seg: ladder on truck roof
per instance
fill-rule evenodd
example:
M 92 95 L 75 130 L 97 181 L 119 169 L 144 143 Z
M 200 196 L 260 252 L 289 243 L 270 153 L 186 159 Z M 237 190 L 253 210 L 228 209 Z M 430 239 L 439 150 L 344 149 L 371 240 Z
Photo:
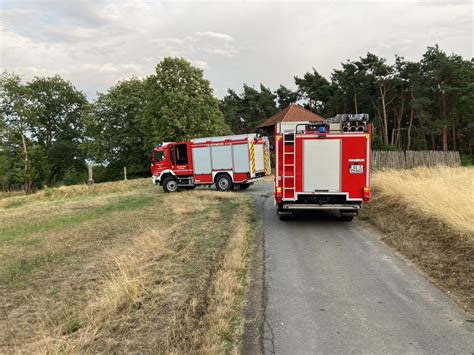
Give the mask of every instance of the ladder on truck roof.
M 283 190 L 283 199 L 291 199 L 295 200 L 296 194 L 296 187 L 295 185 L 296 181 L 295 177 L 296 165 L 296 129 L 289 132 L 283 132 L 283 143 L 282 141 L 283 149 L 282 168 Z M 287 191 L 293 191 L 292 197 L 285 197 Z M 292 173 L 287 174 L 287 166 Z M 289 178 L 291 182 L 287 182 Z

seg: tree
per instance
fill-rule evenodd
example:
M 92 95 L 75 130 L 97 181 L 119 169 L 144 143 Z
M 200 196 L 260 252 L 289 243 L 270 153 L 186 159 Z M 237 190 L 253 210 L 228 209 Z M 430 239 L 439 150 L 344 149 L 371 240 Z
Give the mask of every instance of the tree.
M 227 94 L 219 103 L 219 106 L 224 116 L 225 122 L 230 128 L 233 133 L 240 134 L 245 132 L 246 128 L 245 121 L 243 117 L 244 114 L 242 98 L 232 89 L 228 89 Z
M 312 73 L 308 72 L 302 78 L 294 77 L 295 83 L 298 88 L 298 93 L 299 97 L 304 99 L 308 102 L 305 106 L 310 110 L 320 115 L 325 115 L 328 102 L 333 93 L 332 88 L 328 80 L 319 74 L 314 67 Z
M 146 142 L 150 149 L 158 142 L 169 141 L 182 141 L 201 136 L 221 135 L 230 133 L 230 129 L 225 123 L 223 115 L 218 106 L 218 101 L 213 95 L 213 91 L 209 82 L 203 78 L 203 71 L 193 66 L 184 59 L 167 57 L 156 66 L 156 73 L 147 78 L 147 104 L 144 113 L 144 121 L 151 134 Z
M 440 145 L 443 150 L 449 150 L 449 140 L 453 149 L 457 149 L 461 135 L 460 126 L 468 127 L 464 123 L 472 110 L 472 93 L 473 87 L 472 82 L 472 75 L 473 71 L 472 62 L 464 61 L 460 56 L 453 54 L 449 56 L 436 45 L 428 48 L 421 61 L 421 65 L 425 82 L 429 89 L 429 95 L 432 103 L 431 110 L 431 119 L 433 128 L 438 132 L 431 135 L 433 147 L 436 147 L 436 138 L 439 137 L 440 141 Z
M 275 101 L 277 96 L 269 89 L 260 83 L 260 91 L 254 88 L 244 84 L 242 93 L 238 96 L 233 90 L 229 90 L 227 95 L 220 101 L 220 107 L 226 120 L 232 128 L 234 133 L 245 133 L 253 131 L 259 123 L 275 114 L 278 110 Z
M 272 116 L 278 111 L 275 101 L 277 96 L 268 88 L 267 88 L 262 84 L 260 84 L 260 91 L 257 90 L 245 84 L 244 85 L 244 90 L 242 96 L 242 103 L 245 110 L 243 117 L 246 124 L 247 131 L 253 131 L 259 123 Z
M 382 120 L 382 137 L 384 145 L 388 146 L 390 142 L 388 133 L 389 127 L 388 108 L 391 102 L 389 100 L 389 95 L 393 89 L 394 84 L 393 80 L 393 67 L 386 64 L 386 59 L 377 57 L 377 56 L 369 52 L 366 57 L 360 58 L 360 61 L 355 62 L 359 69 L 363 72 L 365 76 L 364 80 L 369 87 L 367 89 L 374 109 L 376 113 Z
M 61 182 L 66 171 L 72 167 L 78 170 L 85 170 L 84 155 L 80 148 L 84 134 L 84 121 L 89 105 L 84 94 L 78 90 L 69 82 L 56 75 L 52 77 L 37 77 L 27 84 L 31 109 L 31 118 L 29 122 L 29 126 L 32 136 L 45 151 L 48 157 L 49 171 L 46 182 L 50 185 Z
M 153 147 L 165 141 L 183 141 L 198 137 L 229 134 L 230 130 L 223 117 L 208 81 L 203 78 L 203 71 L 194 67 L 184 59 L 176 58 L 166 58 L 157 65 L 155 74 L 143 79 L 133 78 L 120 82 L 111 88 L 104 94 L 99 94 L 93 105 L 92 113 L 87 120 L 87 150 L 89 159 L 106 166 L 105 171 L 101 172 L 103 178 L 108 180 L 120 178 L 122 169 L 126 165 L 129 176 L 146 176 L 149 172 L 149 164 Z
M 10 74 L 3 72 L 0 78 L 0 108 L 2 116 L 2 126 L 5 130 L 2 139 L 3 146 L 2 150 L 4 154 L 8 154 L 12 154 L 11 150 L 6 148 L 8 143 L 12 137 L 19 137 L 21 142 L 21 147 L 22 151 L 21 158 L 22 164 L 17 166 L 16 171 L 23 182 L 26 193 L 31 193 L 32 177 L 32 172 L 30 168 L 29 155 L 26 133 L 30 110 L 28 96 L 28 88 L 21 84 L 21 79 L 18 75 Z M 2 164 L 4 169 L 8 169 L 7 159 L 5 155 Z
M 291 90 L 282 85 L 280 85 L 280 86 L 276 91 L 277 98 L 278 104 L 278 108 L 281 110 L 285 108 L 298 101 L 299 97 L 298 93 Z
M 92 114 L 87 119 L 87 150 L 89 158 L 98 163 L 107 164 L 107 170 L 104 174 L 104 179 L 116 179 L 122 174 L 122 167 L 126 166 L 130 175 L 143 175 L 149 165 L 151 150 L 146 142 L 150 132 L 143 117 L 147 102 L 147 82 L 143 79 L 133 78 L 120 82 L 109 89 L 107 93 L 99 93 L 93 107 Z

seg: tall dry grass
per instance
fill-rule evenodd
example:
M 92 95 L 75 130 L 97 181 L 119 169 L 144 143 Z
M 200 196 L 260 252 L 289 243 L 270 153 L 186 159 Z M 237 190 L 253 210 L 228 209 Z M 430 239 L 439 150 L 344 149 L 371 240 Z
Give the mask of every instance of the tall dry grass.
M 437 167 L 432 168 L 421 167 L 409 170 L 381 171 L 374 174 L 372 178 L 373 198 L 366 209 L 362 210 L 361 218 L 365 218 L 377 226 L 384 232 L 382 239 L 412 261 L 436 283 L 469 312 L 474 312 L 474 168 L 464 168 Z
M 81 352 L 90 347 L 94 348 L 94 342 L 103 338 L 109 327 L 107 323 L 111 320 L 115 321 L 132 313 L 148 291 L 150 281 L 153 277 L 153 263 L 172 254 L 167 242 L 161 233 L 150 230 L 137 238 L 130 244 L 121 246 L 105 253 L 103 266 L 102 283 L 98 291 L 93 293 L 85 307 L 81 320 L 84 324 L 78 332 L 69 336 L 64 335 L 63 327 L 50 322 L 42 322 L 39 329 L 41 336 L 35 346 L 41 349 L 41 353 Z
M 409 208 L 427 217 L 436 218 L 459 231 L 474 237 L 474 168 L 457 168 L 441 167 L 433 168 L 421 167 L 410 170 L 392 170 L 375 173 L 372 179 L 372 183 L 376 189 L 378 196 L 391 200 L 395 200 Z

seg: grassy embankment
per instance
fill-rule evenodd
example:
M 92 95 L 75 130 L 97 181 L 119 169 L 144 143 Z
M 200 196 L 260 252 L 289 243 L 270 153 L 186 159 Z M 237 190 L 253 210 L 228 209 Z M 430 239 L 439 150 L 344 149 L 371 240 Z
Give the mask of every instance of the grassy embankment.
M 14 351 L 37 352 L 91 352 L 100 351 L 178 353 L 231 351 L 237 347 L 242 328 L 241 311 L 247 279 L 248 248 L 255 220 L 253 204 L 248 195 L 207 191 L 191 191 L 165 195 L 147 179 L 134 181 L 99 184 L 91 187 L 77 186 L 49 190 L 29 196 L 0 198 L 0 353 L 10 353 Z
M 384 240 L 421 268 L 430 278 L 464 307 L 469 312 L 474 312 L 474 168 L 451 168 L 439 167 L 437 168 L 420 168 L 409 170 L 376 172 L 372 177 L 373 199 L 360 217 L 369 219 L 384 232 Z

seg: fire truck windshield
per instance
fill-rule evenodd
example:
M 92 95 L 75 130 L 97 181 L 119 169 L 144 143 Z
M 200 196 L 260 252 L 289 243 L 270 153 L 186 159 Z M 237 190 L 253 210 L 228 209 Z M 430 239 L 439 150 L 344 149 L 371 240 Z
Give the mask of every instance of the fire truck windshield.
M 165 156 L 164 151 L 155 151 L 154 156 L 154 161 L 157 162 L 162 162 L 165 158 Z

